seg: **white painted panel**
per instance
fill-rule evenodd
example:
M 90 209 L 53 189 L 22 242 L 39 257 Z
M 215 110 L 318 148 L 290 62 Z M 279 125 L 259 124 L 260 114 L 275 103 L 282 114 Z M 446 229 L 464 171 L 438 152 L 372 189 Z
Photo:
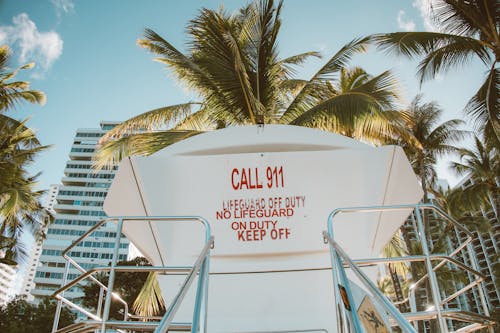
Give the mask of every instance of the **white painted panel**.
M 328 151 L 232 154 L 204 156 L 154 156 L 133 160 L 135 176 L 142 191 L 141 195 L 149 215 L 201 215 L 209 220 L 216 243 L 213 253 L 212 270 L 225 272 L 286 269 L 325 268 L 330 264 L 318 254 L 328 250 L 323 243 L 321 234 L 326 228 L 328 214 L 336 207 L 380 205 L 391 195 L 391 204 L 407 203 L 407 199 L 418 200 L 418 191 L 403 191 L 411 194 L 402 196 L 389 193 L 390 166 L 393 162 L 394 147 L 383 147 L 376 149 L 370 148 Z M 406 213 L 390 214 L 381 222 L 378 214 L 340 215 L 335 224 L 335 234 L 341 245 L 355 258 L 377 255 L 385 243 L 375 241 L 379 223 L 383 223 L 384 240 L 398 228 Z M 191 223 L 174 224 L 161 222 L 152 222 L 160 250 L 171 264 L 185 264 L 193 261 L 203 242 L 203 229 Z M 125 232 L 143 252 L 152 239 L 143 239 L 143 233 L 126 227 Z M 283 257 L 292 253 L 294 257 Z

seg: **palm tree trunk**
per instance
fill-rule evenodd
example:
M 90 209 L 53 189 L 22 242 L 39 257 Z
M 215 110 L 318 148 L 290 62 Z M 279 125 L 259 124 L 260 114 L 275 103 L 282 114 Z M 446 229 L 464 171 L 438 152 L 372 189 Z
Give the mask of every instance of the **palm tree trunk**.
M 395 293 L 396 301 L 399 302 L 404 300 L 404 297 L 399 277 L 395 268 L 389 263 L 388 266 Z M 399 310 L 402 312 L 407 312 L 408 310 L 408 306 L 404 303 L 398 306 Z

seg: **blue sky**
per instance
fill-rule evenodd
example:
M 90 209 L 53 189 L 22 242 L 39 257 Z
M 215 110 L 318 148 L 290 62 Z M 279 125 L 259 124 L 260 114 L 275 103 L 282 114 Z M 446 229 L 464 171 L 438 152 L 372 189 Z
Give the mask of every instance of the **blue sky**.
M 33 171 L 42 171 L 41 186 L 45 188 L 60 181 L 76 128 L 96 128 L 101 120 L 124 120 L 132 116 L 157 107 L 189 101 L 196 98 L 175 82 L 161 64 L 152 61 L 152 55 L 135 45 L 145 28 L 152 28 L 179 49 L 183 50 L 187 37 L 184 30 L 187 22 L 203 7 L 216 8 L 222 4 L 230 12 L 248 1 L 226 0 L 144 1 L 118 0 L 0 0 L 0 44 L 8 44 L 14 51 L 12 66 L 31 61 L 37 62 L 37 67 L 20 75 L 21 79 L 30 80 L 32 89 L 45 91 L 48 102 L 43 106 L 24 104 L 8 115 L 18 118 L 31 117 L 29 125 L 35 129 L 43 144 L 53 144 L 52 148 L 37 160 Z M 282 15 L 282 27 L 279 41 L 281 57 L 313 50 L 322 52 L 324 59 L 308 63 L 298 75 L 306 79 L 341 47 L 354 38 L 374 33 L 407 30 L 432 30 L 433 26 L 423 11 L 428 0 L 386 0 L 382 1 L 362 0 L 285 0 Z M 388 69 L 394 70 L 400 80 L 404 98 L 407 103 L 419 92 L 423 92 L 425 101 L 437 101 L 445 111 L 445 119 L 464 118 L 461 110 L 480 85 L 486 69 L 474 62 L 464 68 L 439 77 L 420 86 L 415 76 L 417 63 L 385 55 L 373 49 L 353 59 L 352 65 L 360 65 L 373 75 Z M 446 163 L 439 163 L 438 172 L 453 184 L 458 179 L 447 171 Z

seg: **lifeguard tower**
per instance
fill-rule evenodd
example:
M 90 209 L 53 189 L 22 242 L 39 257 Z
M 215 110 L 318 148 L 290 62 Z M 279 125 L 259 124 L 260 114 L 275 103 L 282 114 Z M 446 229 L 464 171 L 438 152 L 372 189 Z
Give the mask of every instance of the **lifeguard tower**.
M 444 213 L 432 205 L 419 205 L 422 191 L 401 148 L 395 146 L 373 147 L 339 135 L 308 128 L 278 125 L 230 127 L 199 135 L 170 146 L 151 156 L 126 158 L 121 163 L 103 207 L 109 218 L 96 225 L 65 251 L 68 264 L 78 266 L 67 254 L 71 248 L 104 223 L 116 222 L 118 234 L 122 232 L 152 263 L 152 267 L 118 267 L 114 258 L 111 266 L 82 272 L 82 276 L 73 281 L 65 281 L 64 286 L 54 294 L 59 301 L 84 313 L 90 320 L 60 329 L 56 332 L 131 331 L 173 332 L 180 331 L 226 333 L 237 332 L 415 332 L 418 321 L 434 319 L 440 332 L 448 332 L 452 319 L 467 322 L 465 332 L 494 327 L 485 303 L 480 314 L 449 310 L 445 304 L 459 295 L 445 296 L 439 288 L 434 271 L 441 265 L 453 264 L 465 270 L 472 281 L 462 292 L 475 288 L 481 293 L 482 278 L 476 267 L 470 267 L 453 258 L 458 252 L 472 257 L 468 243 L 461 245 L 455 253 L 437 256 L 429 253 L 423 227 L 421 211 L 430 210 L 439 216 Z M 163 317 L 146 321 L 130 314 L 125 307 L 123 321 L 110 320 L 108 314 L 112 296 L 114 272 L 125 271 L 156 271 L 163 296 L 169 306 Z M 395 305 L 375 287 L 375 282 L 381 270 L 376 264 L 405 261 L 422 262 L 429 272 L 418 283 L 429 280 L 434 308 L 427 311 L 400 313 Z M 413 210 L 423 246 L 423 255 L 405 258 L 379 258 L 382 251 Z M 109 286 L 102 285 L 102 301 L 96 313 L 92 313 L 64 298 L 63 291 L 86 279 L 97 281 L 92 275 L 99 271 L 110 271 Z M 462 232 L 471 234 L 452 219 L 447 220 Z

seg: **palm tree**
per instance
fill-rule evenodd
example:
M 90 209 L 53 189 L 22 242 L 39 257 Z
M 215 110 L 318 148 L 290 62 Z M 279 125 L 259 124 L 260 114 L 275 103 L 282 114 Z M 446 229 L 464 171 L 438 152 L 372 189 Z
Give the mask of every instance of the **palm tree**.
M 368 39 L 356 39 L 346 45 L 335 54 L 308 80 L 295 78 L 295 68 L 311 57 L 320 57 L 317 52 L 307 52 L 281 59 L 278 54 L 277 39 L 281 24 L 282 1 L 276 7 L 273 0 L 250 3 L 235 14 L 227 14 L 222 8 L 218 11 L 202 9 L 197 17 L 189 22 L 187 29 L 190 39 L 186 53 L 182 53 L 153 30 L 147 29 L 144 38 L 138 41 L 139 45 L 157 56 L 156 60 L 166 65 L 178 80 L 198 96 L 199 101 L 163 107 L 143 113 L 118 125 L 105 136 L 96 158 L 98 168 L 113 164 L 130 155 L 149 155 L 173 143 L 207 131 L 234 125 L 277 123 L 316 127 L 367 140 L 391 134 L 394 127 L 391 122 L 400 115 L 392 111 L 397 100 L 396 81 L 389 70 L 373 77 L 359 68 L 347 69 L 347 64 L 354 54 L 365 51 L 368 44 Z M 155 290 L 155 280 L 152 274 L 148 281 L 149 291 L 142 292 L 135 305 L 136 311 L 146 312 L 151 308 L 150 299 L 151 291 Z M 158 293 L 156 299 L 162 300 Z
M 475 136 L 475 147 L 471 149 L 463 148 L 459 150 L 460 158 L 460 162 L 452 162 L 451 166 L 459 175 L 467 175 L 471 184 L 463 188 L 460 193 L 459 198 L 465 208 L 471 212 L 475 218 L 483 220 L 482 223 L 485 227 L 478 230 L 478 233 L 486 232 L 494 225 L 500 223 L 500 158 L 497 148 L 491 147 L 488 142 L 484 143 Z M 500 266 L 497 255 L 497 259 L 494 255 L 491 259 L 493 264 L 492 269 L 494 280 L 499 281 L 500 273 Z M 481 211 L 487 212 L 488 216 L 483 215 Z M 489 215 L 491 211 L 492 215 Z
M 14 70 L 11 70 L 8 65 L 11 54 L 10 49 L 5 45 L 0 47 L 0 113 L 4 113 L 9 110 L 14 108 L 20 102 L 26 102 L 44 104 L 45 102 L 45 95 L 39 91 L 29 89 L 29 83 L 25 81 L 12 81 L 21 69 L 22 70 L 29 69 L 34 67 L 34 63 L 29 63 Z
M 467 227 L 469 230 L 476 231 L 480 233 L 488 232 L 491 227 L 488 220 L 483 217 L 482 214 L 473 214 L 478 209 L 472 207 L 469 199 L 464 195 L 464 191 L 462 188 L 458 187 L 452 189 L 448 187 L 446 188 L 439 187 L 436 189 L 430 189 L 433 196 L 433 202 L 439 206 L 445 212 L 459 223 Z M 440 231 L 441 237 L 446 237 L 447 231 L 453 229 L 452 225 L 448 224 L 445 230 Z
M 405 151 L 416 175 L 419 177 L 424 195 L 424 203 L 429 200 L 428 193 L 435 179 L 435 166 L 437 158 L 447 153 L 457 152 L 457 148 L 452 144 L 468 135 L 467 132 L 457 128 L 464 123 L 458 119 L 454 119 L 439 123 L 443 112 L 436 102 L 422 103 L 421 99 L 422 95 L 417 95 L 410 104 L 406 112 L 404 128 L 412 137 L 411 141 L 400 140 L 399 142 Z
M 398 98 L 396 91 L 396 83 L 391 75 L 387 72 L 388 75 L 386 79 L 392 81 L 390 85 L 389 91 L 384 91 L 383 94 L 392 94 L 392 101 L 388 101 L 386 106 L 379 108 L 384 112 L 365 112 L 371 108 L 366 105 L 362 105 L 366 86 L 372 84 L 374 77 L 361 68 L 357 67 L 348 68 L 344 67 L 339 69 L 338 78 L 328 81 L 333 99 L 341 99 L 350 96 L 349 98 L 358 95 L 359 101 L 352 101 L 362 103 L 359 106 L 362 111 L 355 112 L 355 106 L 348 112 L 335 111 L 331 113 L 324 113 L 320 110 L 321 106 L 300 114 L 295 120 L 291 121 L 292 124 L 313 127 L 322 129 L 367 142 L 378 145 L 383 144 L 395 137 L 404 137 L 404 132 L 399 131 L 398 125 L 403 120 L 400 112 L 390 109 L 395 106 L 393 102 Z
M 4 114 L 14 108 L 21 102 L 39 103 L 43 104 L 46 96 L 41 92 L 29 89 L 29 83 L 24 81 L 12 81 L 19 71 L 33 67 L 32 63 L 20 67 L 12 71 L 8 67 L 8 62 L 11 54 L 8 46 L 1 46 L 0 51 L 0 251 L 3 255 L 0 262 L 12 265 L 16 265 L 16 260 L 23 259 L 23 244 L 19 241 L 22 233 L 29 229 L 34 232 L 37 237 L 43 237 L 44 224 L 50 222 L 52 215 L 42 207 L 40 200 L 45 191 L 35 190 L 38 175 L 30 176 L 26 169 L 33 161 L 35 156 L 47 147 L 40 144 L 33 131 L 26 126 L 26 120 L 18 121 Z
M 0 262 L 14 264 L 16 260 L 23 259 L 25 254 L 20 239 L 23 233 L 28 230 L 32 231 L 37 238 L 42 237 L 46 224 L 52 220 L 52 214 L 42 206 L 41 199 L 45 191 L 36 190 L 38 174 L 30 177 L 26 169 L 33 161 L 35 156 L 48 147 L 40 144 L 33 131 L 25 126 L 26 121 L 20 122 L 0 114 L 0 236 L 0 249 L 4 254 L 4 258 L 0 258 Z
M 389 271 L 390 278 L 392 282 L 392 292 L 396 301 L 403 301 L 406 293 L 404 293 L 401 282 L 400 277 L 405 278 L 408 270 L 408 266 L 403 262 L 398 263 L 390 263 L 386 265 Z M 398 231 L 393 236 L 389 243 L 385 246 L 382 252 L 383 256 L 387 258 L 396 257 L 402 257 L 407 255 L 408 253 L 405 247 L 404 241 Z M 400 304 L 399 309 L 404 312 L 407 311 L 407 306 L 404 304 Z M 406 283 L 406 278 L 402 281 Z
M 452 144 L 463 137 L 467 133 L 458 129 L 458 126 L 462 124 L 461 120 L 453 119 L 441 123 L 440 119 L 443 112 L 435 102 L 426 103 L 422 103 L 422 95 L 417 95 L 412 101 L 405 112 L 404 122 L 400 131 L 406 133 L 410 140 L 403 138 L 398 138 L 397 143 L 403 147 L 413 169 L 415 173 L 421 181 L 421 186 L 424 194 L 423 201 L 428 203 L 429 199 L 429 189 L 432 188 L 436 177 L 434 168 L 437 158 L 446 153 L 450 153 L 457 150 Z M 407 227 L 403 226 L 401 232 L 407 249 L 412 255 L 421 253 L 419 248 L 417 248 L 408 233 Z M 425 308 L 425 294 L 430 296 L 430 285 L 427 283 L 417 290 L 417 309 L 421 310 Z M 416 281 L 423 275 L 420 263 L 410 263 L 410 268 L 413 281 Z M 428 215 L 429 212 L 424 211 L 423 218 L 425 232 L 427 240 L 431 240 L 430 225 L 429 221 L 433 217 Z M 419 331 L 422 331 L 422 327 L 419 327 Z M 434 247 L 430 246 L 431 252 Z
M 433 78 L 437 74 L 465 64 L 475 56 L 489 69 L 484 82 L 465 107 L 465 112 L 471 116 L 480 130 L 498 146 L 500 141 L 500 73 L 497 64 L 500 59 L 500 13 L 498 9 L 498 1 L 472 0 L 468 1 L 446 0 L 435 0 L 431 6 L 433 18 L 442 32 L 398 32 L 372 35 L 371 38 L 378 44 L 381 49 L 411 58 L 418 56 L 423 56 L 418 68 L 418 72 L 422 83 L 426 79 Z
M 500 177 L 500 158 L 497 150 L 482 143 L 479 138 L 475 137 L 475 147 L 471 149 L 462 148 L 458 150 L 460 157 L 460 161 L 451 163 L 452 169 L 460 175 L 468 175 L 472 181 L 472 184 L 464 188 L 460 193 L 462 201 L 471 211 L 477 211 L 481 208 L 488 210 L 492 209 L 497 222 L 500 222 L 500 189 L 499 185 Z
M 275 6 L 273 0 L 250 3 L 235 14 L 229 15 L 223 10 L 202 9 L 197 17 L 190 21 L 186 29 L 190 37 L 187 53 L 182 53 L 153 30 L 147 29 L 144 38 L 137 43 L 158 56 L 155 60 L 165 64 L 178 80 L 199 96 L 199 101 L 159 108 L 134 117 L 116 127 L 103 138 L 103 145 L 96 159 L 101 166 L 119 161 L 122 157 L 135 154 L 150 154 L 170 144 L 205 131 L 227 126 L 247 124 L 276 123 L 316 127 L 339 132 L 346 132 L 362 137 L 353 129 L 361 124 L 372 137 L 377 133 L 390 133 L 392 128 L 390 121 L 398 114 L 384 111 L 393 110 L 397 100 L 396 81 L 391 72 L 387 71 L 373 77 L 359 69 L 346 70 L 347 64 L 354 54 L 365 51 L 369 41 L 367 38 L 353 40 L 331 57 L 308 81 L 294 77 L 296 67 L 311 57 L 319 57 L 317 52 L 308 52 L 282 59 L 278 55 L 277 39 L 281 24 L 282 1 Z

